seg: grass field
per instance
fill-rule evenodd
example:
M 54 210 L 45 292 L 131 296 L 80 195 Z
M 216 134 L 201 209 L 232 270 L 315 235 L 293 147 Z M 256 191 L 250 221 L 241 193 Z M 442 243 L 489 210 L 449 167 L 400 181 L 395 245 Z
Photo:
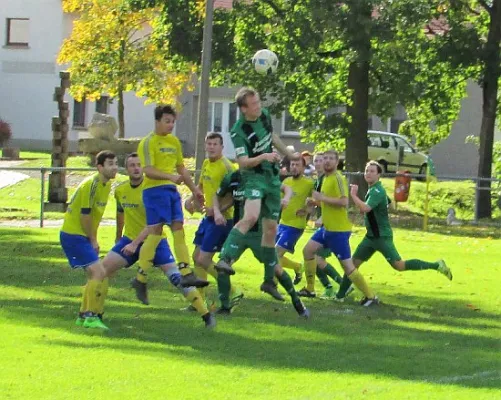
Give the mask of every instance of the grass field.
M 273 301 L 257 290 L 263 271 L 249 253 L 238 263 L 235 281 L 244 290 L 246 298 L 231 317 L 219 319 L 215 331 L 206 331 L 197 316 L 180 309 L 187 305 L 158 272 L 151 275 L 150 307 L 138 304 L 127 284 L 134 271 L 122 271 L 112 284 L 105 318 L 112 331 L 97 333 L 73 326 L 84 276 L 68 268 L 58 244 L 58 231 L 54 229 L 17 229 L 1 228 L 0 312 L 0 399 L 203 399 L 488 399 L 501 398 L 501 304 L 499 285 L 501 275 L 500 240 L 491 237 L 475 238 L 459 230 L 431 234 L 405 229 L 396 229 L 396 243 L 403 257 L 411 258 L 422 256 L 430 261 L 444 256 L 455 275 L 452 283 L 434 271 L 399 273 L 393 271 L 379 255 L 361 269 L 384 303 L 377 308 L 363 309 L 354 302 L 361 294 L 343 304 L 317 299 L 306 301 L 313 317 L 307 321 L 300 320 L 290 305 Z M 111 248 L 114 235 L 114 227 L 103 227 L 100 232 L 101 249 Z M 351 243 L 354 247 L 362 238 L 362 229 L 356 229 Z M 192 239 L 195 227 L 187 225 L 187 237 Z M 213 284 L 210 297 L 215 298 Z

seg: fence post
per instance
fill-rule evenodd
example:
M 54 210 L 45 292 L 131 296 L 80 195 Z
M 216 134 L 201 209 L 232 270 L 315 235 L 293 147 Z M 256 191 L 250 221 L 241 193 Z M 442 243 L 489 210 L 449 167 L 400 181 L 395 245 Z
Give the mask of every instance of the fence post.
M 430 167 L 428 164 L 426 171 L 426 191 L 424 209 L 423 227 L 423 231 L 427 231 L 428 227 L 428 219 L 429 195 L 430 175 Z
M 43 228 L 44 224 L 44 199 L 45 183 L 45 179 L 46 169 L 42 167 L 40 170 L 41 174 L 41 184 L 40 205 L 40 228 Z

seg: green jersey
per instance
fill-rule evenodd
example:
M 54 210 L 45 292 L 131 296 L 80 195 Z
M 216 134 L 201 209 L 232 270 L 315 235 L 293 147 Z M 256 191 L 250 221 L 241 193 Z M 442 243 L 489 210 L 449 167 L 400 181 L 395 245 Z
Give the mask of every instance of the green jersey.
M 223 197 L 229 193 L 232 195 L 234 204 L 233 203 L 234 211 L 233 221 L 235 225 L 244 215 L 244 207 L 245 201 L 244 192 L 240 170 L 238 170 L 233 172 L 226 174 L 216 193 L 218 197 Z M 261 218 L 259 218 L 257 223 L 249 230 L 249 234 L 254 233 L 262 234 Z
M 247 121 L 242 113 L 239 119 L 232 128 L 230 133 L 232 142 L 234 146 L 237 157 L 247 156 L 253 158 L 264 153 L 270 153 L 273 151 L 272 146 L 272 135 L 273 131 L 270 114 L 266 109 L 263 109 L 261 116 L 255 121 Z M 245 176 L 259 174 L 264 174 L 271 177 L 278 176 L 278 165 L 265 161 L 253 168 L 242 170 L 242 172 Z
M 314 190 L 318 192 L 321 192 L 323 182 L 325 175 L 323 174 L 321 175 L 319 175 L 315 181 L 314 186 Z M 320 218 L 322 214 L 320 205 L 318 206 L 316 210 L 317 218 Z
M 375 185 L 370 186 L 366 195 L 365 200 L 366 204 L 371 207 L 371 211 L 365 214 L 365 223 L 367 231 L 367 236 L 376 238 L 383 237 L 392 237 L 393 235 L 389 220 L 388 211 L 388 207 L 390 201 L 380 181 L 374 184 Z

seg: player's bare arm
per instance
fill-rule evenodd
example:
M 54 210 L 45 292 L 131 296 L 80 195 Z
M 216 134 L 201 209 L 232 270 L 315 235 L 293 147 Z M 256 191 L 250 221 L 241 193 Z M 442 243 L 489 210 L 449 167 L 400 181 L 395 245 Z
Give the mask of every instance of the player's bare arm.
M 122 212 L 118 212 L 117 210 L 116 217 L 116 234 L 115 243 L 116 243 L 121 239 L 125 222 L 124 221 L 124 213 Z
M 337 207 L 346 207 L 348 204 L 348 198 L 344 196 L 342 197 L 337 198 L 325 196 L 325 195 L 317 191 L 314 191 L 312 195 L 313 199 L 317 202 L 326 204 L 330 206 Z
M 98 252 L 99 250 L 99 246 L 97 242 L 97 232 L 93 229 L 92 222 L 92 218 L 90 214 L 81 214 L 80 217 L 81 225 L 84 232 L 91 242 L 94 249 Z
M 291 187 L 282 184 L 281 186 L 281 190 L 284 194 L 284 196 L 281 201 L 281 206 L 283 207 L 287 207 L 293 194 L 293 191 Z
M 358 197 L 358 185 L 354 184 L 350 184 L 350 194 L 353 201 L 355 205 L 359 208 L 361 212 L 366 213 L 370 212 L 373 209 L 369 206 L 362 200 Z
M 191 177 L 190 173 L 183 164 L 176 166 L 177 171 L 182 178 L 182 179 L 196 198 L 197 200 L 200 204 L 202 206 L 205 202 L 203 193 L 200 187 L 196 186 Z
M 273 133 L 272 136 L 272 142 L 273 144 L 280 153 L 290 159 L 293 159 L 295 156 L 287 147 L 277 134 Z
M 222 225 L 226 224 L 226 220 L 222 213 L 228 209 L 233 205 L 233 196 L 229 193 L 220 199 L 216 194 L 213 199 L 213 204 L 214 220 L 217 225 Z
M 264 153 L 258 156 L 250 158 L 247 156 L 241 156 L 237 158 L 237 163 L 241 169 L 248 169 L 253 168 L 261 164 L 262 162 L 267 161 L 272 163 L 277 162 L 281 159 L 278 153 L 272 152 L 274 153 Z
M 144 242 L 149 233 L 149 230 L 146 226 L 140 233 L 132 242 L 125 246 L 122 250 L 123 253 L 127 255 L 132 255 L 136 252 L 139 245 Z

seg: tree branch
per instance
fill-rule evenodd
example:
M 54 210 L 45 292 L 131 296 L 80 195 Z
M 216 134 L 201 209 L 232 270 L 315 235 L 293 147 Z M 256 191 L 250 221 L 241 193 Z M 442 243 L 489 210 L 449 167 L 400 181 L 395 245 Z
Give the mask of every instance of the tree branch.
M 285 12 L 281 9 L 271 0 L 261 0 L 262 2 L 266 4 L 275 11 L 275 12 L 281 19 L 285 19 Z
M 492 11 L 492 7 L 489 6 L 485 0 L 478 0 L 479 3 L 490 15 Z

